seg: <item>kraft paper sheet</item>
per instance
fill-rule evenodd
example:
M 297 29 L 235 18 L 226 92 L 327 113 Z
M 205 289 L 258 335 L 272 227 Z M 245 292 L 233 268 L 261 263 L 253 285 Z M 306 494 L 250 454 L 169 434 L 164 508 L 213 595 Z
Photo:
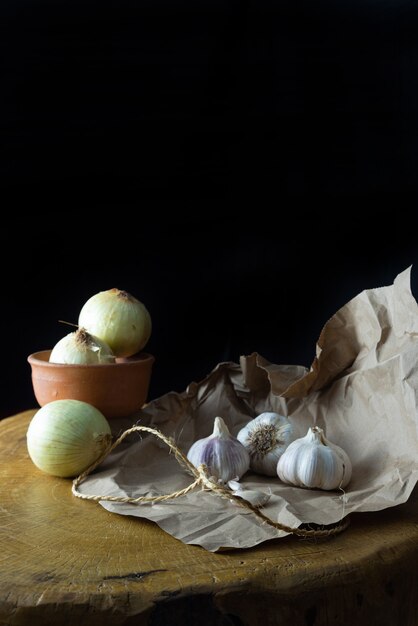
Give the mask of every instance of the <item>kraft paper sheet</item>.
M 272 494 L 262 511 L 272 519 L 295 528 L 304 523 L 331 524 L 354 512 L 376 511 L 404 503 L 409 497 L 418 479 L 418 305 L 410 291 L 410 267 L 395 278 L 393 285 L 363 291 L 344 306 L 326 323 L 317 342 L 315 359 L 311 367 L 272 364 L 257 353 L 242 357 L 239 363 L 221 363 L 201 382 L 192 382 L 183 393 L 170 392 L 153 401 L 124 427 L 137 423 L 155 428 L 172 437 L 185 454 L 195 440 L 211 434 L 215 416 L 222 416 L 234 435 L 251 419 L 264 411 L 275 411 L 289 417 L 302 437 L 313 424 L 321 425 L 329 440 L 345 449 L 353 464 L 353 476 L 345 491 L 329 492 L 292 487 L 281 483 L 279 479 L 248 473 L 240 481 L 247 486 Z M 211 493 L 197 489 L 184 497 L 159 504 L 129 504 L 101 502 L 102 506 L 115 513 L 146 518 L 155 522 L 168 533 L 188 544 L 197 544 L 212 552 L 222 548 L 247 548 L 273 538 L 285 537 L 286 533 L 262 524 L 253 514 Z M 164 444 L 153 436 L 133 434 L 127 443 L 117 448 L 81 486 L 80 491 L 91 494 L 133 496 L 167 494 L 184 487 L 193 480 L 180 466 Z M 112 430 L 119 435 L 123 427 L 112 422 Z

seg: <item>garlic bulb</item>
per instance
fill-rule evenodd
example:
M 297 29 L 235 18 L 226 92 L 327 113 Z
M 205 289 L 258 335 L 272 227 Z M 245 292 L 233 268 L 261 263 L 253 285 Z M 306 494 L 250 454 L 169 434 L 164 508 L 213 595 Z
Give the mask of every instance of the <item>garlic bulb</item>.
M 84 328 L 80 328 L 75 332 L 70 333 L 61 339 L 54 347 L 50 355 L 49 361 L 53 363 L 70 364 L 88 364 L 111 363 L 116 361 L 109 346 L 103 341 L 87 332 Z
M 187 455 L 190 462 L 196 467 L 202 464 L 206 465 L 212 475 L 224 482 L 241 477 L 248 471 L 250 462 L 249 455 L 244 446 L 234 437 L 230 433 L 224 421 L 221 417 L 216 417 L 214 423 L 214 427 L 212 435 L 197 441 L 192 445 Z
M 83 306 L 79 315 L 79 325 L 85 328 L 91 333 L 107 343 L 116 357 L 129 357 L 142 350 L 149 339 L 151 334 L 151 317 L 144 304 L 125 291 L 114 288 L 109 290 L 100 292 L 92 296 Z
M 283 482 L 302 487 L 329 490 L 345 487 L 351 479 L 352 467 L 349 457 L 343 449 L 327 440 L 321 428 L 314 426 L 308 430 L 307 435 L 292 442 L 281 457 L 277 465 L 277 474 Z
M 238 440 L 245 446 L 250 456 L 250 468 L 257 473 L 269 476 L 277 476 L 277 462 L 289 444 L 295 437 L 295 432 L 293 427 L 287 418 L 276 413 L 272 412 L 264 412 L 252 420 L 243 428 L 239 432 L 237 436 Z

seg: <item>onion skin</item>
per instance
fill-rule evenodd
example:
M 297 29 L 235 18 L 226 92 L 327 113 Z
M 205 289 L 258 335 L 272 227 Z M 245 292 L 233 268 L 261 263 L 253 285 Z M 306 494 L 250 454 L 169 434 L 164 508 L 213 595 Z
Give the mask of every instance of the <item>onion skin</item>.
M 30 422 L 27 433 L 27 446 L 29 455 L 32 461 L 39 469 L 48 474 L 61 477 L 73 477 L 78 475 L 90 466 L 105 452 L 111 441 L 111 430 L 109 424 L 103 414 L 90 404 L 76 400 L 69 399 L 52 401 L 39 409 Z
M 150 337 L 152 328 L 151 317 L 144 304 L 125 291 L 114 288 L 109 290 L 100 292 L 92 296 L 82 307 L 79 317 L 79 326 L 84 328 L 90 333 L 107 343 L 116 357 L 129 357 L 139 352 L 144 348 Z

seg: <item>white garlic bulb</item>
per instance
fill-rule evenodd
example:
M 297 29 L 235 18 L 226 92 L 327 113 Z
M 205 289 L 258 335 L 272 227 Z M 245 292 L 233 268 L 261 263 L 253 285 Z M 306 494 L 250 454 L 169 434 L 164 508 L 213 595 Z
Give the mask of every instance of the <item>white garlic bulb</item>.
M 245 446 L 250 456 L 250 468 L 257 473 L 269 476 L 277 476 L 277 464 L 279 459 L 289 444 L 295 437 L 295 432 L 293 427 L 287 418 L 274 412 L 264 412 L 252 420 L 243 428 L 239 432 L 237 436 L 238 440 Z
M 343 449 L 327 440 L 321 428 L 314 426 L 308 430 L 307 435 L 292 442 L 281 457 L 277 465 L 277 473 L 282 482 L 302 487 L 329 490 L 345 487 L 351 479 L 352 467 L 349 457 Z
M 224 421 L 221 417 L 216 417 L 214 423 L 214 429 L 212 435 L 197 441 L 192 445 L 187 455 L 188 460 L 196 467 L 204 463 L 208 468 L 210 473 L 223 482 L 242 477 L 248 471 L 250 462 L 249 455 L 244 446 L 234 437 L 230 433 Z

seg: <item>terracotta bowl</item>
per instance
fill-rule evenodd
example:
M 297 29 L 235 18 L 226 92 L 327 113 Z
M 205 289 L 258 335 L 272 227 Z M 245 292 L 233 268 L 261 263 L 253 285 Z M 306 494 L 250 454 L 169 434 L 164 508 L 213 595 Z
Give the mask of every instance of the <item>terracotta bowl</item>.
M 141 408 L 146 401 L 150 382 L 152 367 L 155 359 L 152 355 L 142 352 L 128 358 L 117 359 L 116 363 L 95 365 L 73 365 L 49 363 L 50 349 L 29 355 L 28 359 L 32 372 L 32 382 L 35 396 L 40 406 L 59 399 L 77 399 L 91 404 L 101 411 L 107 418 L 126 417 L 132 415 Z

